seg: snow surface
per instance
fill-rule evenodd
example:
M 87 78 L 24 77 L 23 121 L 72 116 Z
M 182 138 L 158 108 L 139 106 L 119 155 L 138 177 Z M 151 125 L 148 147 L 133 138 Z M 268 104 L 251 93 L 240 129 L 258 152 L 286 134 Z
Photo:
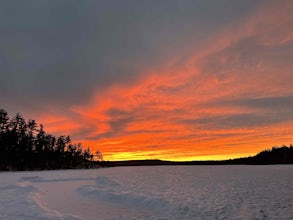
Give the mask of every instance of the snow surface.
M 293 166 L 289 165 L 278 166 L 175 166 L 106 168 L 93 170 L 72 170 L 28 172 L 0 172 L 0 219 L 10 220 L 21 219 L 48 219 L 125 220 L 174 220 L 181 219 L 185 220 L 208 219 L 293 219 Z

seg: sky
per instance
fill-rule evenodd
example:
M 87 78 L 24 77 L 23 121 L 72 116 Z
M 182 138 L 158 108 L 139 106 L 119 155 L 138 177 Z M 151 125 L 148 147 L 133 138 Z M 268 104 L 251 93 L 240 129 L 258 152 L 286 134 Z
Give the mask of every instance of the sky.
M 262 150 L 276 146 L 292 144 L 293 130 L 293 13 L 293 1 L 287 0 L 168 0 L 164 1 L 122 0 L 60 0 L 56 1 L 38 0 L 0 1 L 0 108 L 7 110 L 11 117 L 19 111 L 26 119 L 32 118 L 43 124 L 47 132 L 56 135 L 70 135 L 74 141 L 90 147 L 92 151 L 100 150 L 106 160 L 152 159 L 175 160 L 204 160 L 225 159 L 253 155 Z

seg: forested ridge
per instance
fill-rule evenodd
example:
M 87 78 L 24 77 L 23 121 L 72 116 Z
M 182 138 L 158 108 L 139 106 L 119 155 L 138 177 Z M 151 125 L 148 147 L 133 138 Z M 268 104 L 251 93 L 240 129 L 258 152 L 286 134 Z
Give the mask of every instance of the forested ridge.
M 273 147 L 270 149 L 264 150 L 252 157 L 233 159 L 235 160 L 227 160 L 236 163 L 241 163 L 261 165 L 272 164 L 293 164 L 293 146 L 292 144 L 289 146 L 284 145 L 280 147 Z
M 4 109 L 0 109 L 0 170 L 33 170 L 56 169 L 88 168 L 94 167 L 98 164 L 94 160 L 94 155 L 90 152 L 89 148 L 83 149 L 82 145 L 72 143 L 70 136 L 62 136 L 56 137 L 50 134 L 46 133 L 42 124 L 38 125 L 36 121 L 31 119 L 27 121 L 23 118 L 21 114 L 17 113 L 14 117 L 10 118 L 8 114 Z M 101 156 L 101 152 L 96 152 L 97 156 Z

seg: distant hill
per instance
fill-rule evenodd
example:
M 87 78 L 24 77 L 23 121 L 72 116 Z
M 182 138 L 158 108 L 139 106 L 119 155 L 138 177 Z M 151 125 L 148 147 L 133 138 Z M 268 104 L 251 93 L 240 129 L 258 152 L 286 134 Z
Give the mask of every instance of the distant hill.
M 250 157 L 241 158 L 225 160 L 195 161 L 190 161 L 176 162 L 172 161 L 154 160 L 140 160 L 118 161 L 103 161 L 99 163 L 103 167 L 129 166 L 146 166 L 169 165 L 257 165 L 280 164 L 293 164 L 293 147 L 291 144 L 289 147 L 285 146 L 279 147 L 274 147 L 270 150 L 265 150 L 261 152 L 254 156 Z
M 273 164 L 293 164 L 293 147 L 291 144 L 289 147 L 285 146 L 279 147 L 274 147 L 270 150 L 265 150 L 252 157 L 233 159 L 235 160 L 229 160 L 226 162 L 230 162 L 233 164 L 254 164 L 258 165 Z

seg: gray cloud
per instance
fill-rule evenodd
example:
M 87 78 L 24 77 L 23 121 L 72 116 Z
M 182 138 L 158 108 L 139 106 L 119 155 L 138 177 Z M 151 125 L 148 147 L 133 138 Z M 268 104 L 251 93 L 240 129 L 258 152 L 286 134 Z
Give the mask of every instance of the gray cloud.
M 245 113 L 247 114 L 239 114 L 223 115 L 207 117 L 203 117 L 199 119 L 188 121 L 185 122 L 195 124 L 200 128 L 207 129 L 213 129 L 211 130 L 218 129 L 224 129 L 243 128 L 247 128 L 259 126 L 269 125 L 274 123 L 279 122 L 279 120 L 266 115 L 255 114 L 251 114 Z
M 227 22 L 243 15 L 255 5 L 255 1 L 238 1 L 224 0 L 220 2 L 208 1 L 179 1 L 171 0 L 167 2 L 159 1 L 134 1 L 130 0 L 120 1 L 65 0 L 55 1 L 34 0 L 20 1 L 1 1 L 0 6 L 0 60 L 1 70 L 0 93 L 6 95 L 1 97 L 1 102 L 12 108 L 23 108 L 30 109 L 33 104 L 38 102 L 38 106 L 49 104 L 68 106 L 74 104 L 82 104 L 91 98 L 93 91 L 102 90 L 113 83 L 129 83 L 136 79 L 141 71 L 146 68 L 157 65 L 170 54 L 178 53 L 178 55 L 192 44 L 196 50 L 205 36 L 211 34 Z M 21 100 L 26 100 L 20 104 Z
M 223 114 L 212 116 L 203 116 L 198 119 L 185 120 L 180 123 L 184 123 L 182 124 L 196 125 L 200 128 L 211 129 L 223 129 L 244 128 L 248 128 L 258 126 L 266 126 L 275 124 L 287 121 L 293 119 L 293 96 L 278 96 L 274 97 L 231 99 L 214 101 L 204 106 L 213 108 L 220 107 L 229 107 L 234 108 L 236 107 L 246 109 L 246 111 L 253 111 L 249 113 L 229 114 Z
M 235 107 L 242 107 L 246 108 L 264 110 L 267 112 L 289 112 L 293 114 L 293 96 L 289 95 L 285 96 L 272 96 L 256 98 L 244 98 L 230 99 L 232 98 L 213 101 L 211 103 L 207 104 L 207 106 L 214 107 L 218 106 Z
M 253 108 L 259 108 L 273 110 L 277 111 L 284 110 L 288 111 L 293 112 L 293 96 L 276 96 L 272 97 L 254 98 L 247 98 L 243 99 L 231 100 L 223 101 L 222 104 L 246 106 Z

